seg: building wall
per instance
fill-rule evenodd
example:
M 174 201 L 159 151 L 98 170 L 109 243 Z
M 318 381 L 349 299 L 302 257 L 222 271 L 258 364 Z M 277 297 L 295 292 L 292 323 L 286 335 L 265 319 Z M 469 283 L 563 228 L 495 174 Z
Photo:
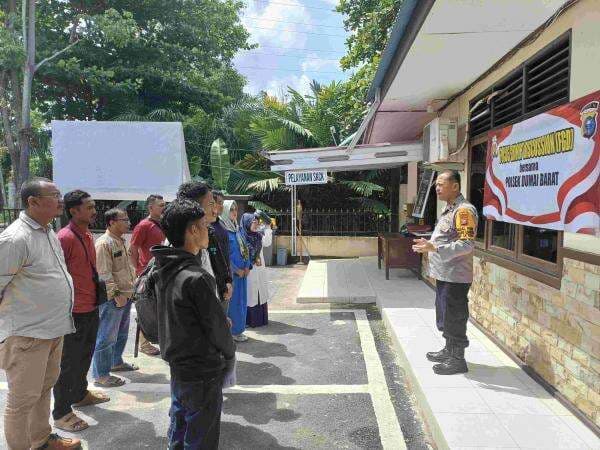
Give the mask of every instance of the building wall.
M 476 257 L 474 263 L 474 281 L 470 294 L 471 317 L 494 335 L 507 347 L 560 392 L 587 416 L 600 426 L 600 266 L 564 258 L 562 285 L 560 291 L 551 287 Z
M 475 258 L 474 282 L 470 295 L 471 316 L 495 336 L 600 427 L 600 266 L 564 258 L 560 291 L 495 264 Z M 600 25 L 600 0 L 582 0 L 561 16 L 533 42 L 516 52 L 512 58 L 473 86 L 444 110 L 441 117 L 458 118 L 459 128 L 459 141 L 462 142 L 468 118 L 469 101 L 570 29 L 572 46 L 570 97 L 571 101 L 600 89 Z M 563 247 L 600 255 L 600 237 L 565 232 Z M 466 160 L 468 145 L 460 155 Z M 466 172 L 462 176 L 467 179 Z
M 373 256 L 377 255 L 377 237 L 358 237 L 336 236 L 306 236 L 302 239 L 308 247 L 308 255 L 318 257 L 332 257 L 343 258 Z M 291 248 L 290 241 L 290 236 L 276 236 L 276 242 L 277 248 Z

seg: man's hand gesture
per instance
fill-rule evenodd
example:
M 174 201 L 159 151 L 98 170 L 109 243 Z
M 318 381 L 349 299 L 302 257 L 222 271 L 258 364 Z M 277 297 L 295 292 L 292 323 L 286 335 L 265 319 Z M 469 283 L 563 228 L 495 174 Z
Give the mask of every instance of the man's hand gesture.
M 434 244 L 430 242 L 430 241 L 423 238 L 413 240 L 414 244 L 412 247 L 412 250 L 417 253 L 423 253 L 436 252 L 437 250 Z

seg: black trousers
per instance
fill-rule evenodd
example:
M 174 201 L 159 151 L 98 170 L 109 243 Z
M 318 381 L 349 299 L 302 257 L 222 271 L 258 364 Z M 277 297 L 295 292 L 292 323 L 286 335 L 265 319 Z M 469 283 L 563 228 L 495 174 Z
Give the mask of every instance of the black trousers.
M 168 432 L 169 443 L 168 450 L 216 450 L 219 446 L 221 417 L 223 398 L 222 388 L 223 382 L 223 373 L 199 380 L 184 382 L 171 378 L 171 394 L 172 402 L 169 414 L 170 418 L 170 424 Z
M 471 284 L 469 283 L 456 283 L 436 280 L 436 324 L 439 330 L 443 331 L 443 335 L 449 346 L 454 346 L 464 348 L 469 347 L 469 342 L 466 334 L 469 315 L 468 302 L 468 294 Z
M 74 324 L 76 329 L 75 333 L 64 336 L 63 352 L 60 367 L 61 371 L 58 380 L 53 389 L 54 401 L 53 418 L 57 420 L 72 412 L 72 404 L 80 402 L 86 396 L 88 389 L 87 374 L 91 364 L 95 346 L 99 323 L 99 314 L 97 309 L 89 313 L 73 313 Z

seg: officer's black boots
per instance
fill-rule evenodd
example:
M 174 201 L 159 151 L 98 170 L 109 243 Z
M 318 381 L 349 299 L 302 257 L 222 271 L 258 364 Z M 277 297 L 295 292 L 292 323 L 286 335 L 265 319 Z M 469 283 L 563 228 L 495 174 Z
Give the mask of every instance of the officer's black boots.
M 435 352 L 430 352 L 426 353 L 426 357 L 429 361 L 436 362 L 440 363 L 445 361 L 446 359 L 450 357 L 450 353 L 448 349 L 448 345 L 446 345 L 442 350 Z
M 461 347 L 452 346 L 450 349 L 450 356 L 443 362 L 434 366 L 433 365 L 433 370 L 436 374 L 443 375 L 450 375 L 455 374 L 464 373 L 468 372 L 467 364 L 464 358 L 464 353 L 465 349 Z

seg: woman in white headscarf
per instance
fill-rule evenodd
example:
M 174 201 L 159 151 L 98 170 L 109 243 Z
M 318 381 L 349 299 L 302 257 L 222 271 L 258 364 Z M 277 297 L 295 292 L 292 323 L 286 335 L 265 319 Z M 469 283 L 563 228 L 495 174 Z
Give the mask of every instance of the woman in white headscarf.
M 263 247 L 270 247 L 272 243 L 272 231 L 270 223 L 261 222 L 257 231 L 262 235 L 262 245 L 252 269 L 248 276 L 247 282 L 248 298 L 247 302 L 248 310 L 247 314 L 246 325 L 252 328 L 268 325 L 268 303 L 270 300 L 267 272 L 265 268 L 265 261 Z M 262 219 L 257 213 L 255 216 L 258 221 Z
M 229 239 L 230 260 L 233 282 L 233 295 L 230 302 L 228 310 L 228 316 L 232 322 L 232 328 L 231 330 L 234 340 L 238 342 L 243 342 L 248 339 L 244 334 L 246 326 L 247 302 L 247 277 L 251 267 L 249 251 L 248 246 L 241 234 L 237 219 L 237 205 L 235 201 L 228 200 L 224 202 L 224 208 L 220 218 L 225 229 L 227 230 Z

